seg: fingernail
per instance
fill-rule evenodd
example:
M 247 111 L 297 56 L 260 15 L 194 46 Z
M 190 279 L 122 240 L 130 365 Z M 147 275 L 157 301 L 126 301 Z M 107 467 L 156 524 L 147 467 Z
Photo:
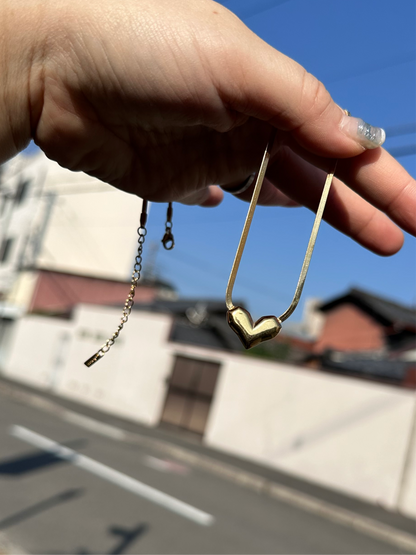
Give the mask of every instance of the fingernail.
M 349 137 L 356 141 L 362 146 L 367 149 L 373 149 L 382 145 L 386 138 L 385 131 L 381 128 L 372 126 L 361 119 L 345 115 L 342 119 L 341 124 L 341 130 Z

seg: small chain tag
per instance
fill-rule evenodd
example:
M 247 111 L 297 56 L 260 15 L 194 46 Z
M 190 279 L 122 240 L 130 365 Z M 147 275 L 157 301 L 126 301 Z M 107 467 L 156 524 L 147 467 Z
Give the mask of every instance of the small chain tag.
M 87 360 L 86 360 L 84 364 L 88 367 L 90 367 L 99 360 L 101 359 L 104 354 L 100 348 L 100 350 Z

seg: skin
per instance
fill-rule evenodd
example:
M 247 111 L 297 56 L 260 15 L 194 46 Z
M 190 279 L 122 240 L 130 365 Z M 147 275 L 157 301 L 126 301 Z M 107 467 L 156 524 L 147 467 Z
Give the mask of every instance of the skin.
M 221 202 L 224 193 L 212 183 L 223 185 L 243 181 L 249 174 L 257 170 L 272 126 L 278 130 L 272 157 L 260 200 L 263 205 L 305 205 L 313 209 L 317 206 L 326 171 L 339 159 L 336 175 L 325 214 L 328 222 L 367 248 L 383 256 L 396 253 L 404 243 L 401 229 L 416 235 L 416 181 L 383 149 L 366 150 L 357 138 L 349 136 L 342 130 L 343 112 L 334 102 L 322 84 L 294 61 L 267 45 L 224 7 L 209 0 L 22 0 L 1 0 L 0 73 L 3 83 L 0 99 L 0 163 L 20 152 L 32 138 L 48 157 L 71 170 L 85 172 L 123 190 L 155 202 L 177 201 L 214 207 Z M 240 196 L 249 201 L 251 190 Z

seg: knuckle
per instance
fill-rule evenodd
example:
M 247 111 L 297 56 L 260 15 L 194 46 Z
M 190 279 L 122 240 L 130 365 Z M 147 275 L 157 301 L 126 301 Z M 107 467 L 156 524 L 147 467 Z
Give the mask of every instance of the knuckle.
M 358 226 L 354 229 L 351 235 L 356 237 L 357 240 L 364 240 L 367 235 L 371 235 L 371 227 L 374 225 L 375 221 L 379 214 L 379 212 L 374 208 L 368 216 L 356 225 Z
M 303 122 L 317 121 L 322 116 L 332 103 L 332 98 L 322 82 L 317 79 L 305 70 L 302 79 L 300 102 L 301 112 L 303 115 Z
M 409 182 L 393 194 L 390 199 L 386 202 L 385 209 L 387 211 L 393 213 L 397 211 L 398 213 L 401 207 L 406 201 L 404 200 L 409 193 L 415 195 L 416 190 L 415 189 L 413 180 L 410 180 Z

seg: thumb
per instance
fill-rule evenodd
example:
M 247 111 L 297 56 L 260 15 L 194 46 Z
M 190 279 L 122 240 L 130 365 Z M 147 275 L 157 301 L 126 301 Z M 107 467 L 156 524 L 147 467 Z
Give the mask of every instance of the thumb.
M 350 157 L 360 154 L 366 149 L 376 148 L 384 143 L 385 137 L 384 130 L 367 124 L 361 119 L 349 116 L 333 100 L 323 84 L 296 62 L 278 51 L 266 43 L 242 24 L 242 32 L 239 36 L 241 40 L 235 41 L 226 49 L 226 55 L 228 71 L 217 84 L 221 97 L 228 107 L 243 114 L 268 122 L 280 130 L 289 132 L 298 143 L 309 151 L 320 156 L 337 157 Z

